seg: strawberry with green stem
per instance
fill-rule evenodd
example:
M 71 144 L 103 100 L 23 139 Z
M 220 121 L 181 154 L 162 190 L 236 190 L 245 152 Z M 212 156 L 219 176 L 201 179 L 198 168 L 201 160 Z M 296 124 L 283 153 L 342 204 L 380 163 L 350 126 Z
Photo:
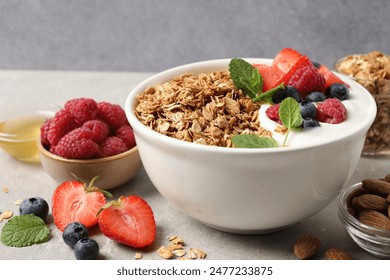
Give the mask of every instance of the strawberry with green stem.
M 108 192 L 100 189 L 93 185 L 98 177 L 99 176 L 93 178 L 89 184 L 87 185 L 79 179 L 69 181 L 65 181 L 56 188 L 53 194 L 52 201 L 52 214 L 54 222 L 58 229 L 63 231 L 70 222 L 78 222 L 82 224 L 87 228 L 90 228 L 98 223 L 98 219 L 96 215 L 99 211 L 106 203 L 106 196 L 110 198 L 112 195 Z
M 156 225 L 153 212 L 148 203 L 143 199 L 141 197 L 132 195 L 133 196 L 122 196 L 116 201 L 112 201 L 103 206 L 98 216 L 98 221 L 101 232 L 109 238 L 122 244 L 136 248 L 142 248 L 150 245 L 154 242 L 156 234 Z

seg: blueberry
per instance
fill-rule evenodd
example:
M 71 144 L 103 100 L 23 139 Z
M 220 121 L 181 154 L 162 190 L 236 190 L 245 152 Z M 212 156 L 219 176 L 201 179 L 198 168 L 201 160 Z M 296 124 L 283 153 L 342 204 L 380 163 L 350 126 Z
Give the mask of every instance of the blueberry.
M 74 247 L 74 254 L 77 260 L 93 260 L 97 258 L 99 251 L 99 247 L 96 241 L 88 237 L 84 237 L 78 241 L 77 242 Z
M 69 224 L 68 224 L 65 229 L 62 235 L 64 242 L 73 249 L 76 243 L 81 239 L 89 236 L 87 228 L 82 224 L 78 222 L 73 222 Z
M 291 97 L 298 101 L 296 102 L 301 102 L 301 98 L 299 93 L 297 89 L 293 87 L 289 86 L 286 86 L 284 89 L 280 89 L 275 92 L 272 96 L 272 102 L 275 104 L 281 103 L 285 98 L 290 97 Z
M 49 207 L 47 202 L 43 199 L 39 197 L 31 197 L 33 198 L 28 198 L 23 200 L 19 207 L 19 211 L 21 215 L 32 214 L 36 215 L 44 220 L 47 216 L 49 211 Z
M 303 101 L 299 104 L 300 110 L 300 111 L 302 118 L 315 118 L 317 113 L 317 111 L 316 107 L 313 102 L 307 101 Z
M 349 99 L 349 89 L 344 84 L 338 83 L 333 83 L 335 84 L 331 84 L 326 90 L 325 95 L 330 98 L 336 98 L 342 101 L 345 100 Z
M 321 102 L 325 100 L 326 98 L 325 94 L 321 92 L 315 91 L 310 93 L 306 96 L 305 101 L 316 102 Z
M 303 118 L 303 120 L 302 127 L 304 128 L 308 128 L 320 126 L 320 124 L 316 119 L 310 118 Z
M 321 64 L 317 62 L 313 61 L 312 60 L 312 64 L 313 64 L 315 68 L 319 69 L 321 66 Z

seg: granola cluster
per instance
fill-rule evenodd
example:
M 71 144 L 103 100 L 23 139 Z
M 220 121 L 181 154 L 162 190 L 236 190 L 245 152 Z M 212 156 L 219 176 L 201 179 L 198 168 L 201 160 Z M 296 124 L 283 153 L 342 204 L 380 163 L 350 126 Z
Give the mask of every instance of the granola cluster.
M 367 134 L 364 150 L 364 154 L 390 154 L 390 68 L 390 56 L 377 51 L 373 51 L 366 54 L 360 54 L 350 55 L 340 60 L 336 65 L 336 69 L 340 72 L 350 76 L 366 88 L 373 96 L 377 104 L 377 115 L 373 124 Z
M 213 146 L 232 147 L 231 136 L 238 134 L 248 133 L 271 137 L 271 133 L 260 126 L 258 119 L 259 104 L 254 102 L 241 91 L 235 88 L 228 72 L 213 72 L 211 73 L 202 73 L 197 75 L 186 73 L 160 85 L 148 88 L 137 97 L 138 104 L 135 109 L 135 114 L 144 125 L 162 134 L 185 141 Z

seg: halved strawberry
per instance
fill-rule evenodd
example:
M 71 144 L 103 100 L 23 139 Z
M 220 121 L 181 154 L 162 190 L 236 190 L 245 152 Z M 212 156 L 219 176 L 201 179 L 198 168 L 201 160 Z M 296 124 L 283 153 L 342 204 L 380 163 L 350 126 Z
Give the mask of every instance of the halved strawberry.
M 140 197 L 136 196 L 128 196 L 126 197 L 122 196 L 116 201 L 111 202 L 104 206 L 98 217 L 99 217 L 98 223 L 102 233 L 109 238 L 123 244 L 136 248 L 140 248 L 148 246 L 154 242 L 156 234 L 156 225 L 153 212 L 147 202 Z
M 318 70 L 324 77 L 326 82 L 325 85 L 325 89 L 331 85 L 331 84 L 338 83 L 339 83 L 349 86 L 344 82 L 331 71 L 324 65 L 321 65 L 319 69 Z
M 85 227 L 89 228 L 97 224 L 98 221 L 97 214 L 101 208 L 105 205 L 106 201 L 105 194 L 109 196 L 109 193 L 105 192 L 104 193 L 96 187 L 93 186 L 94 178 L 88 186 L 84 183 L 78 180 L 70 181 L 65 181 L 56 188 L 53 194 L 52 201 L 52 214 L 54 222 L 58 229 L 63 231 L 68 224 L 72 222 L 81 222 Z
M 281 83 L 280 80 L 281 79 L 280 77 L 270 66 L 262 64 L 254 64 L 253 66 L 258 70 L 261 75 L 263 79 L 263 86 L 262 91 L 264 92 L 268 90 L 273 88 Z
M 299 52 L 291 48 L 284 48 L 275 56 L 273 62 L 271 66 L 277 73 L 284 74 L 288 72 L 299 60 L 302 56 Z

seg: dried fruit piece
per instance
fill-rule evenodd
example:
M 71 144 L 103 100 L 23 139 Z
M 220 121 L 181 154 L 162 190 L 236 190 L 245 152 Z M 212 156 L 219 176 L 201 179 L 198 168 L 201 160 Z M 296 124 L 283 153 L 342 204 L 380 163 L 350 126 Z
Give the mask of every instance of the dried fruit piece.
M 364 210 L 359 213 L 358 220 L 363 223 L 369 226 L 384 230 L 390 230 L 390 219 L 384 215 L 377 211 L 371 210 Z
M 349 253 L 344 250 L 340 248 L 331 248 L 327 250 L 325 254 L 326 259 L 331 260 L 352 260 L 352 258 Z
M 320 240 L 317 236 L 311 235 L 304 235 L 300 237 L 296 240 L 296 241 L 293 248 L 295 256 L 296 256 L 300 259 L 304 260 L 308 259 L 312 257 L 316 254 L 319 249 L 321 245 L 321 241 Z

